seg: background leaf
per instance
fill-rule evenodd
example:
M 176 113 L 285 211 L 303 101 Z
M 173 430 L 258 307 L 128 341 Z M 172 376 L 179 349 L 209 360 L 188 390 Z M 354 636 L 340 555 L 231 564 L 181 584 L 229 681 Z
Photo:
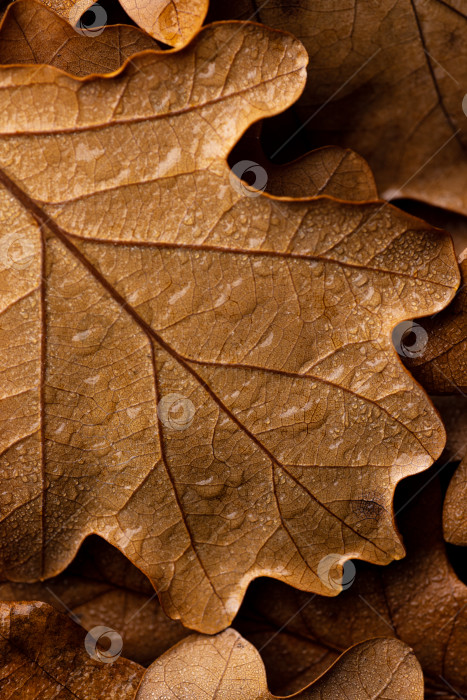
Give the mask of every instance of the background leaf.
M 63 573 L 44 582 L 30 583 L 6 582 L 0 584 L 0 601 L 42 601 L 54 607 L 61 613 L 68 613 L 88 632 L 97 626 L 107 626 L 116 631 L 122 639 L 122 656 L 146 666 L 190 632 L 177 621 L 172 620 L 164 614 L 153 588 L 147 578 L 117 550 L 99 538 L 90 536 L 83 544 L 75 559 Z
M 272 163 L 265 155 L 260 141 L 261 131 L 261 124 L 255 124 L 245 134 L 229 156 L 229 163 L 233 168 L 245 159 L 252 160 L 264 169 L 266 177 L 260 178 L 257 187 L 264 185 L 265 191 L 276 196 L 292 197 L 296 198 L 318 196 L 323 194 L 348 201 L 364 201 L 378 198 L 374 177 L 366 161 L 354 151 L 337 147 L 326 147 L 314 150 L 290 163 L 279 165 Z
M 195 700 L 212 700 L 225 697 L 231 700 L 273 700 L 274 696 L 268 692 L 261 658 L 255 649 L 234 630 L 229 629 L 214 637 L 193 635 L 184 640 L 154 663 L 146 672 L 135 700 L 174 700 L 184 695 Z M 418 662 L 409 648 L 397 640 L 378 639 L 368 641 L 354 647 L 340 657 L 329 671 L 311 686 L 294 695 L 298 700 L 357 700 L 366 696 L 374 699 L 396 697 L 400 700 L 421 700 L 423 696 L 423 679 Z
M 466 12 L 465 2 L 453 3 L 437 0 L 407 0 L 372 2 L 356 0 L 338 7 L 332 0 L 299 0 L 292 5 L 286 0 L 258 5 L 250 0 L 240 0 L 234 4 L 225 0 L 211 2 L 210 19 L 253 19 L 270 26 L 288 30 L 302 40 L 310 56 L 307 86 L 302 98 L 288 119 L 268 126 L 272 154 L 283 159 L 292 134 L 296 133 L 296 147 L 301 151 L 329 144 L 352 148 L 368 161 L 374 173 L 380 194 L 389 199 L 399 196 L 409 197 L 467 214 L 467 119 L 463 103 L 467 85 Z
M 323 673 L 343 650 L 370 637 L 391 635 L 400 639 L 412 647 L 424 670 L 426 681 L 426 698 L 448 697 L 452 699 L 467 692 L 467 675 L 463 660 L 467 641 L 467 587 L 457 577 L 448 559 L 442 532 L 442 502 L 440 485 L 435 473 L 443 467 L 438 465 L 429 472 L 401 484 L 398 502 L 399 522 L 407 549 L 407 558 L 382 569 L 364 565 L 358 566 L 355 577 L 347 575 L 348 588 L 335 599 L 327 599 L 298 591 L 275 581 L 261 580 L 254 583 L 248 593 L 236 624 L 240 632 L 260 650 L 267 669 L 269 683 L 274 692 L 284 695 L 297 691 Z
M 0 695 L 13 699 L 39 697 L 44 700 L 77 698 L 101 700 L 117 697 L 121 700 L 133 700 L 138 685 L 144 670 L 135 663 L 119 657 L 111 664 L 92 659 L 86 650 L 84 640 L 86 635 L 85 631 L 65 616 L 59 613 L 47 604 L 39 603 L 0 603 Z
M 423 349 L 420 353 L 416 352 L 414 357 L 407 357 L 406 364 L 415 377 L 431 394 L 453 394 L 458 391 L 465 396 L 467 391 L 467 258 L 460 263 L 461 275 L 461 285 L 456 297 L 443 312 L 426 319 L 417 319 L 414 334 L 414 339 L 422 328 L 426 335 L 423 345 Z

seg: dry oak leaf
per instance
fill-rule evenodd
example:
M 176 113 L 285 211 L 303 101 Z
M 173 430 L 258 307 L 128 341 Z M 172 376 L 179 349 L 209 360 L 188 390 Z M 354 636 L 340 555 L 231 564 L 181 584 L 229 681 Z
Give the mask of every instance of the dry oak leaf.
M 195 700 L 273 700 L 274 696 L 268 691 L 263 663 L 257 650 L 231 628 L 214 637 L 193 634 L 179 643 L 149 667 L 137 692 L 136 700 L 176 700 L 180 698 Z M 327 673 L 309 687 L 293 696 L 299 700 L 357 700 L 371 699 L 423 700 L 423 678 L 420 666 L 411 649 L 399 641 L 392 639 L 373 639 L 353 647 L 341 656 Z
M 467 258 L 461 257 L 460 267 L 461 273 L 461 285 L 455 298 L 447 308 L 442 312 L 426 319 L 418 319 L 412 329 L 408 328 L 408 333 L 412 333 L 414 344 L 413 357 L 407 356 L 404 361 L 409 370 L 428 392 L 435 394 L 455 394 L 459 391 L 461 395 L 467 393 Z M 411 354 L 411 346 L 406 349 Z
M 31 603 L 0 603 L 0 696 L 12 700 L 39 697 L 43 700 L 79 698 L 83 700 L 167 700 L 184 697 L 190 700 L 207 700 L 211 698 L 230 700 L 266 700 L 274 697 L 268 692 L 263 664 L 257 650 L 233 630 L 229 629 L 215 637 L 192 635 L 175 646 L 150 666 L 146 674 L 142 667 L 119 656 L 118 638 L 114 636 L 115 647 L 105 654 L 105 641 L 99 659 L 99 647 L 85 643 L 86 631 L 44 602 Z M 304 700 L 345 699 L 359 700 L 367 697 L 405 700 L 417 700 L 423 698 L 423 679 L 420 667 L 410 648 L 395 639 L 375 639 L 356 646 L 341 656 L 327 674 L 296 696 Z M 109 657 L 109 652 L 115 657 L 111 664 L 100 659 Z
M 1 508 L 0 551 L 4 577 L 19 581 L 45 580 L 66 568 L 86 535 L 96 533 L 117 547 L 152 580 L 167 614 L 202 632 L 219 631 L 231 621 L 252 578 L 267 574 L 305 589 L 334 595 L 316 573 L 320 561 L 330 553 L 385 564 L 404 553 L 392 519 L 392 493 L 399 479 L 428 467 L 444 447 L 444 429 L 428 398 L 403 367 L 391 343 L 391 329 L 403 319 L 438 311 L 450 301 L 458 284 L 458 269 L 448 236 L 381 202 L 347 203 L 325 197 L 295 201 L 249 192 L 232 176 L 225 157 L 251 123 L 286 108 L 299 94 L 305 81 L 306 53 L 292 36 L 255 25 L 231 24 L 209 26 L 181 53 L 140 53 L 114 77 L 75 78 L 49 66 L 13 66 L 0 69 L 1 299 Z
M 467 587 L 457 577 L 447 557 L 442 528 L 442 497 L 438 479 L 430 481 L 431 474 L 424 474 L 412 480 L 414 484 L 402 484 L 398 519 L 407 549 L 406 559 L 383 568 L 359 564 L 354 580 L 348 575 L 349 588 L 335 599 L 307 595 L 275 581 L 259 580 L 254 583 L 248 593 L 235 624 L 240 633 L 261 650 L 271 689 L 280 696 L 295 692 L 327 670 L 341 652 L 350 646 L 371 637 L 392 635 L 412 647 L 425 673 L 426 700 L 441 698 L 454 700 L 467 694 L 467 668 L 465 661 L 467 646 Z
M 452 544 L 458 545 L 467 546 L 467 457 L 465 457 L 454 474 L 449 485 L 446 495 L 443 514 L 443 528 L 445 539 Z
M 135 27 L 124 25 L 106 27 L 100 36 L 88 36 L 77 33 L 66 21 L 54 12 L 35 0 L 18 0 L 9 6 L 0 27 L 0 64 L 21 64 L 26 63 L 49 64 L 78 76 L 82 76 L 95 73 L 109 73 L 116 70 L 132 55 L 144 50 L 158 48 L 157 44 L 151 37 Z
M 11 700 L 25 700 L 30 698 L 70 700 L 77 697 L 81 700 L 107 700 L 115 698 L 119 700 L 133 700 L 144 670 L 140 665 L 119 657 L 110 664 L 91 657 L 85 646 L 86 632 L 71 620 L 45 603 L 1 603 L 0 605 L 0 698 Z
M 120 0 L 120 4 L 131 19 L 151 36 L 167 45 L 179 48 L 187 45 L 201 27 L 207 12 L 209 0 Z M 90 10 L 94 4 L 99 5 L 91 0 L 42 0 L 44 4 L 52 9 L 66 19 L 73 28 L 78 25 L 85 12 Z M 105 17 L 101 11 L 95 14 L 94 23 L 101 25 L 101 20 Z M 91 34 L 93 28 L 91 24 L 87 32 Z
M 112 628 L 122 637 L 122 655 L 144 665 L 159 657 L 189 633 L 178 623 L 164 616 L 156 600 L 147 601 L 151 595 L 151 587 L 143 575 L 112 547 L 99 538 L 91 537 L 84 544 L 77 557 L 63 574 L 44 583 L 31 584 L 17 583 L 0 584 L 0 599 L 14 601 L 16 596 L 21 600 L 40 600 L 72 614 L 87 631 L 100 625 Z M 378 668 L 372 675 L 368 674 L 368 688 L 374 692 L 387 680 L 387 669 L 380 667 L 387 653 L 387 645 L 379 642 L 377 646 L 372 643 L 358 652 L 358 658 L 368 658 L 368 654 L 378 653 Z M 216 675 L 218 668 L 219 636 L 210 640 L 206 638 L 207 653 L 199 654 L 199 663 Z M 237 635 L 231 662 L 238 662 L 238 649 L 241 642 L 251 660 L 258 658 L 257 652 Z M 355 693 L 359 687 L 350 675 L 354 672 L 350 667 L 357 658 L 357 652 L 353 650 L 342 658 L 350 660 L 345 665 L 350 677 L 346 681 Z M 170 651 L 170 665 L 165 659 L 157 663 L 157 667 L 174 669 L 174 658 L 179 658 L 179 652 Z M 325 685 L 341 682 L 341 672 L 332 671 L 326 681 Z M 419 674 L 413 674 L 414 667 L 411 662 L 407 667 L 404 660 L 405 671 L 410 670 L 410 682 L 419 681 Z M 197 653 L 198 645 L 193 645 L 193 636 L 186 647 L 192 660 L 191 648 Z M 396 673 L 399 690 L 405 678 L 400 668 Z M 240 690 L 236 687 L 228 686 L 228 690 L 235 694 L 225 696 L 230 700 Z M 249 668 L 239 673 L 239 679 L 249 679 Z M 233 638 L 231 631 L 222 637 L 227 645 Z M 262 661 L 258 660 L 258 675 L 264 679 L 264 671 L 259 666 Z M 53 638 L 58 651 L 64 642 Z M 197 696 L 188 689 L 188 697 L 192 700 Z M 394 660 L 393 652 L 399 653 L 395 646 L 389 653 Z M 68 620 L 65 624 L 67 631 L 73 628 Z M 78 697 L 95 697 L 85 692 Z M 80 635 L 76 632 L 80 644 L 83 644 Z M 191 675 L 184 672 L 184 680 Z M 395 691 L 393 678 L 391 690 Z M 242 700 L 250 695 L 244 693 Z M 397 694 L 398 699 L 404 696 Z
M 0 601 L 44 601 L 63 613 L 69 612 L 88 631 L 100 625 L 112 628 L 120 635 L 123 644 L 122 656 L 143 665 L 148 665 L 190 632 L 177 621 L 171 619 L 164 614 L 153 588 L 147 578 L 137 569 L 117 550 L 101 539 L 91 535 L 84 543 L 77 556 L 66 570 L 58 576 L 44 582 L 30 583 L 0 582 Z
M 261 124 L 255 124 L 246 133 L 229 157 L 229 163 L 236 173 L 241 176 L 241 170 L 237 173 L 236 168 L 246 160 L 258 164 L 265 174 L 255 166 L 249 171 L 255 178 L 254 186 L 262 188 L 269 194 L 298 198 L 316 196 L 323 194 L 348 201 L 363 201 L 376 199 L 378 195 L 372 172 L 364 159 L 352 150 L 335 147 L 326 147 L 314 150 L 290 163 L 279 165 L 272 163 L 265 155 L 260 141 L 261 131 Z
M 389 198 L 400 196 L 411 197 L 467 214 L 467 120 L 463 105 L 467 82 L 467 3 L 463 0 L 384 0 L 377 2 L 358 0 L 338 5 L 332 0 L 298 0 L 292 4 L 286 0 L 262 3 L 259 8 L 253 0 L 218 0 L 212 4 L 211 19 L 251 19 L 289 31 L 302 40 L 310 56 L 307 87 L 295 110 L 300 123 L 305 125 L 314 146 L 334 144 L 354 149 L 368 161 L 374 173 L 380 193 Z

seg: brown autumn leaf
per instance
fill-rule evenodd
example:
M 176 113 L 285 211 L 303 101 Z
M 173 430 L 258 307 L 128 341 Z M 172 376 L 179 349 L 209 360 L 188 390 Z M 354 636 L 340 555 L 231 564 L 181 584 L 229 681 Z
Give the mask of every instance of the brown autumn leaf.
M 403 196 L 417 199 L 467 214 L 467 102 L 464 98 L 467 84 L 466 3 L 441 0 L 385 0 L 379 2 L 356 0 L 340 5 L 330 0 L 298 0 L 292 5 L 285 0 L 258 4 L 251 0 L 217 0 L 211 4 L 211 19 L 253 19 L 270 26 L 288 30 L 302 40 L 310 56 L 306 91 L 294 110 L 300 124 L 305 125 L 313 146 L 335 144 L 353 149 L 367 159 L 374 173 L 379 190 L 385 197 Z M 298 127 L 292 123 L 283 140 L 273 146 L 277 157 L 281 147 Z
M 347 589 L 336 598 L 328 599 L 303 593 L 277 582 L 266 580 L 256 581 L 248 593 L 235 625 L 261 652 L 272 690 L 281 695 L 295 692 L 324 672 L 343 650 L 370 637 L 392 635 L 412 647 L 425 673 L 426 699 L 444 698 L 454 700 L 467 692 L 467 669 L 465 665 L 465 650 L 467 646 L 467 587 L 458 579 L 447 558 L 442 530 L 442 500 L 438 479 L 429 482 L 429 475 L 414 480 L 402 494 L 399 520 L 407 551 L 406 558 L 383 569 L 364 565 L 358 567 L 354 580 L 352 571 L 347 572 Z
M 260 141 L 261 125 L 256 123 L 246 133 L 229 157 L 229 162 L 235 173 L 241 176 L 250 172 L 255 181 L 249 184 L 276 196 L 286 196 L 295 198 L 317 196 L 322 194 L 349 201 L 363 201 L 377 199 L 378 195 L 372 172 L 365 160 L 352 150 L 335 147 L 326 147 L 312 151 L 290 163 L 279 165 L 272 163 L 265 155 Z M 253 162 L 248 172 L 246 164 L 242 165 L 246 159 Z M 259 170 L 254 164 L 259 165 Z
M 33 0 L 18 0 L 9 6 L 0 27 L 0 64 L 42 63 L 52 65 L 75 75 L 80 76 L 96 73 L 109 73 L 118 69 L 127 58 L 140 51 L 157 48 L 157 44 L 151 37 L 135 27 L 124 25 L 106 27 L 100 36 L 89 36 L 77 33 L 64 19 L 42 4 Z
M 267 690 L 264 667 L 258 652 L 234 630 L 229 629 L 214 637 L 191 635 L 168 651 L 145 671 L 142 667 L 120 656 L 121 644 L 109 628 L 96 630 L 91 638 L 75 622 L 45 603 L 0 603 L 0 696 L 11 699 L 39 698 L 43 700 L 78 698 L 82 700 L 107 700 L 113 698 L 120 700 L 166 700 L 184 697 L 194 700 L 207 700 L 214 697 L 232 700 L 256 700 L 273 698 Z M 344 698 L 359 700 L 364 692 L 371 693 L 372 699 L 396 697 L 400 700 L 416 700 L 423 697 L 423 678 L 419 664 L 409 647 L 394 639 L 375 639 L 356 646 L 341 656 L 325 676 L 296 696 L 306 700 L 338 700 Z M 340 693 L 345 683 L 345 695 Z M 112 643 L 107 650 L 105 641 Z
M 6 582 L 0 585 L 0 601 L 43 601 L 63 612 L 71 612 L 88 632 L 97 625 L 106 625 L 117 631 L 123 639 L 122 653 L 125 657 L 146 666 L 190 633 L 180 623 L 165 616 L 153 589 L 147 578 L 116 549 L 100 538 L 91 536 L 85 540 L 77 556 L 63 573 L 45 582 L 31 583 L 18 583 Z M 365 161 L 352 151 L 331 147 L 312 152 L 295 162 L 285 166 L 275 166 L 266 159 L 260 146 L 258 125 L 253 125 L 239 145 L 243 151 L 238 157 L 253 158 L 268 170 L 267 190 L 279 195 L 305 196 L 326 194 L 357 201 L 378 197 L 371 172 Z M 38 16 L 68 30 L 69 25 L 57 15 L 34 0 L 18 0 L 10 9 L 8 22 L 4 26 L 9 27 L 13 17 L 25 34 Z M 81 53 L 77 51 L 67 58 L 68 71 L 77 74 L 81 65 Z M 6 55 L 11 63 L 20 62 L 16 44 Z M 86 47 L 87 38 L 76 35 L 79 45 Z M 100 65 L 107 65 L 100 54 L 94 53 Z M 53 33 L 49 31 L 49 44 Z
M 461 285 L 455 298 L 444 311 L 429 318 L 417 319 L 413 326 L 407 329 L 406 333 L 409 343 L 406 349 L 405 363 L 411 372 L 427 391 L 434 394 L 454 394 L 458 392 L 462 395 L 467 394 L 467 257 L 461 256 L 460 268 L 461 272 Z
M 135 0 L 120 0 L 120 4 L 131 19 L 151 36 L 167 45 L 179 48 L 187 45 L 200 28 L 207 12 L 209 0 L 147 0 L 143 2 Z M 89 23 L 82 21 L 83 29 L 91 35 L 99 27 L 106 24 L 106 13 L 104 9 L 92 0 L 41 0 L 44 4 L 62 16 L 72 27 L 79 26 L 85 12 L 89 11 L 94 14 Z
M 72 621 L 47 604 L 38 602 L 34 603 L 0 603 L 0 697 L 11 700 L 27 700 L 37 698 L 43 700 L 79 698 L 83 700 L 107 700 L 114 698 L 121 700 L 133 700 L 144 669 L 137 664 L 119 657 L 110 664 L 91 657 L 85 647 L 86 632 Z
M 97 625 L 106 625 L 117 631 L 123 639 L 122 653 L 125 657 L 146 666 L 190 633 L 180 623 L 165 616 L 152 587 L 147 578 L 116 549 L 100 538 L 90 536 L 83 544 L 77 556 L 62 574 L 45 582 L 31 583 L 0 583 L 0 601 L 41 600 L 63 612 L 71 612 L 88 632 Z M 335 147 L 320 149 L 286 166 L 276 166 L 267 161 L 260 146 L 258 125 L 253 125 L 241 143 L 243 157 L 253 158 L 268 170 L 267 190 L 279 195 L 291 195 L 295 197 L 326 194 L 357 201 L 378 197 L 369 166 L 356 153 Z M 25 34 L 38 16 L 65 27 L 64 31 L 69 32 L 69 25 L 54 13 L 33 0 L 19 0 L 10 7 L 9 23 L 13 16 Z M 68 71 L 78 75 L 81 64 L 81 53 L 77 51 L 67 59 Z M 16 45 L 7 55 L 10 63 L 19 62 Z M 78 46 L 86 48 L 88 39 L 75 34 Z M 100 65 L 108 65 L 96 51 L 95 55 Z
M 183 697 L 192 700 L 211 700 L 215 698 L 233 700 L 274 700 L 274 696 L 268 691 L 263 663 L 256 649 L 231 628 L 214 637 L 192 635 L 182 641 L 150 666 L 143 679 L 136 695 L 136 700 L 175 700 Z M 298 700 L 359 700 L 363 698 L 396 698 L 400 700 L 423 700 L 423 676 L 418 662 L 409 647 L 397 640 L 391 639 L 374 639 L 355 646 L 340 657 L 324 676 L 294 696 Z
M 0 601 L 43 601 L 63 613 L 68 613 L 88 631 L 100 625 L 110 627 L 120 635 L 123 645 L 122 656 L 146 666 L 190 632 L 177 621 L 172 620 L 164 614 L 153 588 L 146 577 L 137 569 L 117 550 L 99 538 L 91 537 L 84 542 L 77 556 L 66 570 L 58 576 L 44 582 L 28 583 L 0 582 Z
M 460 464 L 452 478 L 447 491 L 444 505 L 443 518 L 443 527 L 445 539 L 451 543 L 456 545 L 467 546 L 467 455 Z M 467 435 L 464 436 L 467 443 Z
M 249 124 L 288 106 L 304 87 L 306 54 L 291 36 L 255 25 L 223 24 L 206 28 L 184 51 L 139 54 L 114 77 L 75 78 L 49 66 L 11 66 L 0 69 L 1 279 L 2 416 L 0 449 L 2 478 L 1 557 L 5 577 L 29 582 L 54 576 L 67 566 L 85 537 L 95 532 L 117 547 L 151 579 L 168 614 L 203 632 L 216 632 L 232 620 L 250 580 L 265 574 L 308 590 L 335 595 L 316 571 L 330 552 L 342 563 L 351 556 L 383 564 L 404 554 L 392 520 L 392 492 L 399 479 L 428 467 L 444 447 L 444 430 L 426 395 L 402 366 L 389 337 L 400 320 L 440 310 L 453 296 L 459 276 L 450 241 L 444 234 L 384 203 L 345 203 L 325 197 L 302 201 L 278 199 L 247 189 L 230 171 L 225 158 Z

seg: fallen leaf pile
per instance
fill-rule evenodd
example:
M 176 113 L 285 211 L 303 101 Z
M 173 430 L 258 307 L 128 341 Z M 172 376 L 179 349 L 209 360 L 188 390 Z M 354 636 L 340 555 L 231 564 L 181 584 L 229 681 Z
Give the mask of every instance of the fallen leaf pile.
M 16 0 L 5 9 L 0 35 L 0 699 L 263 700 L 290 693 L 305 700 L 410 700 L 463 697 L 467 690 L 467 595 L 463 575 L 467 530 L 466 422 L 467 360 L 465 261 L 467 79 L 464 7 L 438 2 L 359 3 L 338 10 L 330 0 L 254 4 L 175 0 L 110 3 Z M 427 203 L 421 218 L 410 213 L 420 205 L 409 198 Z
M 271 683 L 281 695 L 291 693 L 314 679 L 349 646 L 373 637 L 389 636 L 398 638 L 412 647 L 424 670 L 426 682 L 426 698 L 444 697 L 451 687 L 454 696 L 467 692 L 467 669 L 462 655 L 467 643 L 467 587 L 457 577 L 446 555 L 442 530 L 442 505 L 439 481 L 434 470 L 433 479 L 422 494 L 416 493 L 425 483 L 424 479 L 418 479 L 401 501 L 399 521 L 407 551 L 406 559 L 387 567 L 359 566 L 354 581 L 337 599 L 329 599 L 304 593 L 267 579 L 256 582 L 246 599 L 238 624 L 239 630 L 259 648 L 263 647 L 266 666 L 270 672 Z

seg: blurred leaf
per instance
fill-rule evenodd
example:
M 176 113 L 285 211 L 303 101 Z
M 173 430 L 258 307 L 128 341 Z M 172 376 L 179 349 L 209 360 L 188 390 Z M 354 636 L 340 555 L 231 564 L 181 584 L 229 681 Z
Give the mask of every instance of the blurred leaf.
M 366 159 L 374 172 L 379 191 L 385 198 L 410 197 L 467 214 L 467 101 L 465 97 L 467 85 L 466 3 L 440 0 L 383 0 L 376 2 L 361 0 L 337 4 L 332 0 L 297 0 L 292 4 L 286 0 L 258 4 L 252 0 L 217 0 L 211 3 L 210 19 L 252 19 L 272 27 L 288 30 L 302 40 L 310 56 L 307 85 L 302 98 L 294 109 L 297 124 L 281 131 L 281 121 L 272 126 L 271 149 L 276 157 L 283 157 L 288 139 L 304 125 L 313 147 L 333 144 L 353 149 Z
M 122 700 L 132 700 L 144 671 L 139 665 L 119 657 L 111 663 L 104 663 L 90 656 L 85 647 L 86 632 L 72 621 L 45 603 L 0 603 L 0 697 L 15 700 L 26 700 L 30 698 L 70 700 L 75 697 L 84 700 L 108 700 L 113 697 Z
M 456 576 L 447 558 L 442 533 L 442 501 L 438 479 L 431 481 L 421 475 L 408 484 L 401 498 L 399 522 L 407 550 L 406 558 L 383 569 L 365 565 L 359 565 L 355 578 L 348 576 L 348 588 L 337 599 L 327 599 L 295 590 L 283 584 L 265 579 L 255 582 L 248 593 L 235 624 L 239 631 L 259 649 L 263 657 L 272 689 L 282 695 L 295 692 L 324 672 L 340 653 L 350 646 L 372 637 L 392 635 L 412 647 L 426 674 L 426 699 L 462 697 L 467 691 L 467 668 L 464 662 L 467 645 L 467 588 Z
M 454 395 L 436 396 L 431 397 L 435 406 L 440 413 L 446 429 L 447 436 L 447 440 L 443 456 L 446 461 L 459 461 L 467 452 L 467 397 L 459 393 Z
M 180 623 L 167 617 L 160 606 L 157 596 L 147 578 L 117 550 L 99 538 L 90 537 L 86 540 L 75 559 L 63 573 L 44 582 L 30 583 L 7 582 L 0 584 L 0 601 L 44 601 L 63 613 L 71 613 L 88 632 L 99 625 L 111 627 L 121 636 L 123 643 L 122 656 L 146 666 L 189 633 Z

